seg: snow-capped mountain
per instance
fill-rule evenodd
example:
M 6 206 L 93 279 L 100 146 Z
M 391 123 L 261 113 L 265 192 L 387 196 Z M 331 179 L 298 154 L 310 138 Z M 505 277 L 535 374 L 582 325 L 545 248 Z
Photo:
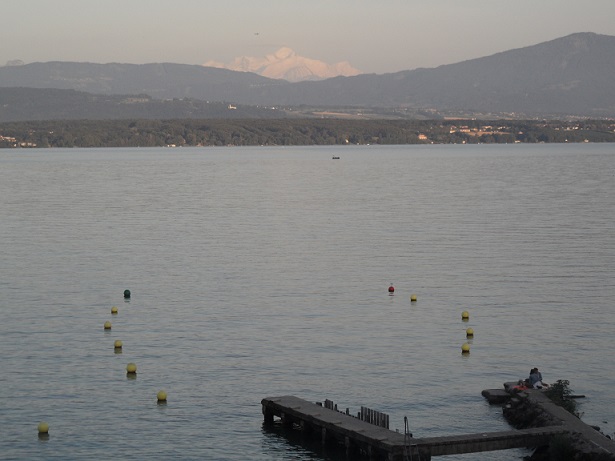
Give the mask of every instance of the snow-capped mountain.
M 293 82 L 309 80 L 320 80 L 338 76 L 354 76 L 360 74 L 360 71 L 352 67 L 350 63 L 346 61 L 331 64 L 297 55 L 293 50 L 287 47 L 282 47 L 274 53 L 261 58 L 244 56 L 235 58 L 232 62 L 226 64 L 215 61 L 207 61 L 203 66 L 222 68 L 237 71 L 252 72 L 269 78 L 282 79 Z

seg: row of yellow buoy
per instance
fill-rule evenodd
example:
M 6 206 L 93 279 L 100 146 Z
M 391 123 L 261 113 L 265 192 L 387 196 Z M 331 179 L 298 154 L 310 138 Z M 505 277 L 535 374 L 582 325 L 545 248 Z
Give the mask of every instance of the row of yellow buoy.
M 37 427 L 40 438 L 47 438 L 49 431 L 49 424 L 42 420 Z M 134 362 L 131 362 L 126 365 L 127 378 L 136 378 L 137 366 Z M 161 389 L 157 394 L 157 400 L 159 404 L 166 403 L 167 399 L 167 392 Z M 122 353 L 123 342 L 117 338 L 114 342 L 114 349 L 115 353 Z M 103 327 L 105 331 L 110 331 L 112 328 L 112 323 L 109 321 L 105 321 Z M 118 308 L 114 305 L 111 309 L 111 314 L 115 316 L 118 314 Z M 129 299 L 130 297 L 130 290 L 124 290 L 124 298 Z
M 127 376 L 130 378 L 136 378 L 137 366 L 134 362 L 129 362 L 126 367 Z M 117 355 L 117 353 L 122 353 L 123 349 L 123 341 L 118 339 L 114 340 L 114 351 Z M 106 321 L 104 325 L 104 330 L 110 330 L 112 326 L 111 321 Z M 118 309 L 115 305 L 111 309 L 111 315 L 118 315 Z
M 462 354 L 470 354 L 470 345 L 467 341 L 461 346 Z M 470 327 L 466 329 L 466 338 L 469 340 L 474 338 L 474 329 Z M 464 310 L 461 315 L 463 323 L 469 321 L 469 312 L 466 310 Z M 411 294 L 410 298 L 411 302 L 417 302 L 417 294 Z M 393 293 L 394 289 L 393 284 L 389 288 L 389 293 Z
M 126 367 L 127 378 L 135 379 L 137 372 L 137 365 L 133 362 L 129 362 Z M 166 403 L 167 399 L 167 394 L 165 390 L 160 390 L 157 394 L 157 399 L 158 403 Z M 121 353 L 123 350 L 123 342 L 117 338 L 114 342 L 114 349 L 115 353 Z M 110 321 L 106 321 L 104 325 L 104 330 L 110 330 L 112 326 Z M 124 298 L 128 300 L 131 296 L 130 290 L 124 290 Z M 115 305 L 111 309 L 111 315 L 118 315 L 118 309 Z
M 468 342 L 465 342 L 461 347 L 462 354 L 469 354 L 470 352 L 470 346 Z M 474 332 L 473 328 L 470 327 L 466 329 L 466 338 L 471 340 L 474 336 Z M 463 323 L 469 321 L 469 312 L 467 311 L 463 311 L 461 315 Z

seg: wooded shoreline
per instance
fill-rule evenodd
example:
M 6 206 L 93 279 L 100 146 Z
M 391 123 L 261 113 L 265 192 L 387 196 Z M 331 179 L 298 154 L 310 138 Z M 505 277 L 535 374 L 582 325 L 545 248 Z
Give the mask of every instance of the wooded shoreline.
M 210 146 L 276 146 L 402 144 L 557 143 L 604 142 L 615 142 L 615 120 L 556 121 L 482 120 L 352 120 L 323 118 L 319 119 L 275 119 L 137 120 L 67 120 L 0 123 L 0 148 L 35 147 L 40 148 L 61 147 L 153 147 Z

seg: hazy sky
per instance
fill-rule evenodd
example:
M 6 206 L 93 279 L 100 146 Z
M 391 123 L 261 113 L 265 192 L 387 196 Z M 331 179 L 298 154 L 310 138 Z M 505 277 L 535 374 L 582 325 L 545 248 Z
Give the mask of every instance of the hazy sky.
M 25 62 L 46 61 L 116 62 L 129 63 L 165 62 L 200 64 L 210 60 L 226 62 L 243 55 L 261 57 L 285 46 L 294 49 L 299 55 L 332 63 L 346 60 L 363 72 L 383 73 L 452 63 L 531 45 L 579 32 L 593 32 L 615 36 L 615 0 L 193 0 L 1 0 L 0 65 L 16 58 Z

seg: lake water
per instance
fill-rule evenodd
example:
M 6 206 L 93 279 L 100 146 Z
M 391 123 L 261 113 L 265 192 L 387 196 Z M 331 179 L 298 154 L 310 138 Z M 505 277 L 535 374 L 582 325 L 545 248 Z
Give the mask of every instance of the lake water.
M 350 147 L 0 150 L 0 390 L 0 459 L 57 460 L 139 459 L 158 460 L 334 460 L 337 455 L 263 428 L 261 398 L 290 394 L 312 401 L 332 400 L 354 413 L 363 405 L 390 414 L 391 428 L 403 431 L 405 415 L 415 436 L 436 436 L 510 429 L 497 406 L 489 406 L 480 392 L 524 377 L 537 365 L 548 383 L 565 378 L 574 392 L 587 397 L 579 402 L 584 421 L 611 435 L 615 431 L 614 382 L 615 217 L 615 145 L 377 146 Z M 446 457 L 450 460 L 520 460 L 527 449 Z M 469 356 L 460 354 L 468 326 L 476 331 Z M 49 439 L 37 437 L 38 422 L 50 423 Z M 137 363 L 137 379 L 126 379 L 126 363 Z M 167 405 L 156 404 L 156 393 L 163 388 L 168 394 Z M 123 340 L 123 353 L 114 353 L 114 340 Z M 125 288 L 133 292 L 129 303 L 122 298 Z M 391 282 L 397 288 L 393 297 L 386 291 Z M 460 319 L 464 309 L 471 315 L 467 323 Z

